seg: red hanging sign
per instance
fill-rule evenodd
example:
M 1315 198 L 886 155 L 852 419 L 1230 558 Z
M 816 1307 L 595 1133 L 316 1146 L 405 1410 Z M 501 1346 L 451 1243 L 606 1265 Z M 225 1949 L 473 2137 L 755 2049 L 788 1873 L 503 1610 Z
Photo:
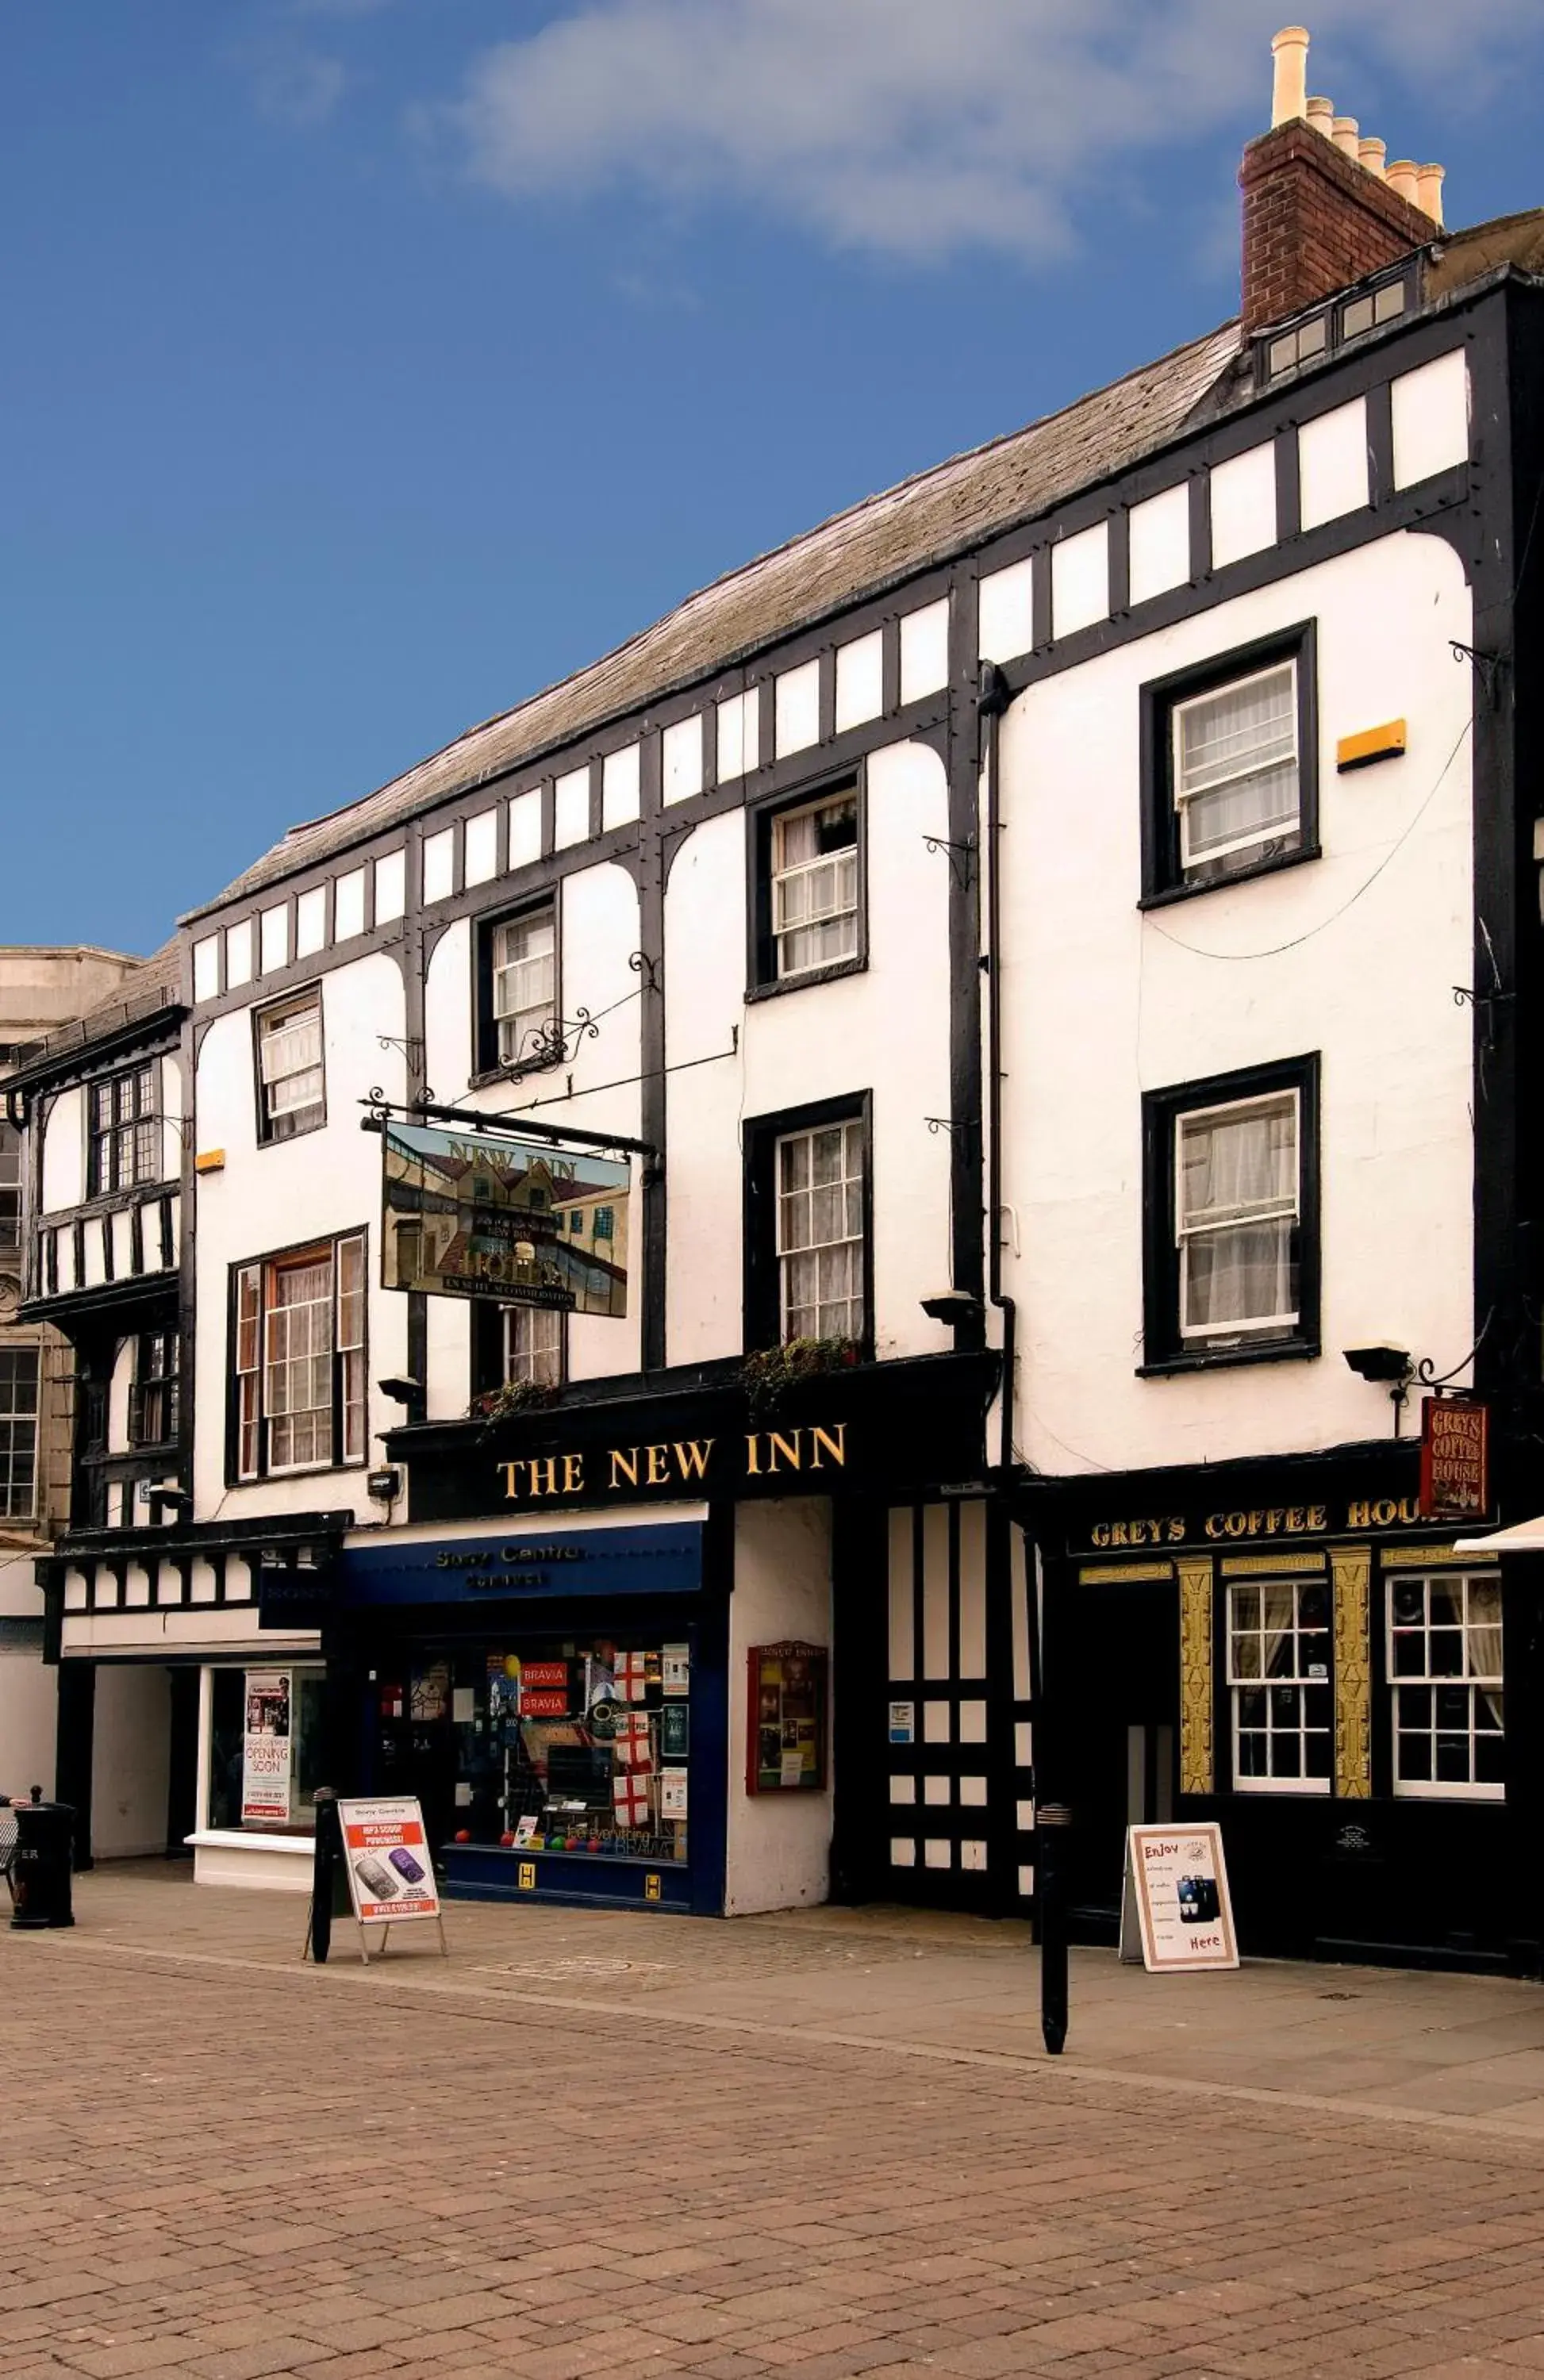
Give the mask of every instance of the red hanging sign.
M 1471 1520 L 1483 1516 L 1489 1512 L 1489 1410 L 1485 1404 L 1471 1399 L 1432 1395 L 1422 1402 L 1419 1512 L 1424 1519 Z

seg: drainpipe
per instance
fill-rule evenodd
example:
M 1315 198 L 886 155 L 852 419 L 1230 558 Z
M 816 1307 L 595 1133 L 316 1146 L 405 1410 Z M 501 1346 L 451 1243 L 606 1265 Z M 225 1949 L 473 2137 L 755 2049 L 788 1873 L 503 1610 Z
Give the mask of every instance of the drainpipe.
M 1003 1379 L 999 1471 L 1001 1487 L 1010 1486 L 1013 1467 L 1016 1326 L 1016 1304 L 1003 1289 L 1002 1242 L 1003 1190 L 1000 840 L 1002 832 L 999 735 L 1001 718 L 1011 698 L 1006 679 L 995 662 L 981 662 L 978 699 L 982 769 L 986 778 L 987 859 L 987 912 L 985 947 L 981 962 L 987 979 L 987 1082 L 989 1162 L 987 1208 L 989 1300 L 1003 1317 Z

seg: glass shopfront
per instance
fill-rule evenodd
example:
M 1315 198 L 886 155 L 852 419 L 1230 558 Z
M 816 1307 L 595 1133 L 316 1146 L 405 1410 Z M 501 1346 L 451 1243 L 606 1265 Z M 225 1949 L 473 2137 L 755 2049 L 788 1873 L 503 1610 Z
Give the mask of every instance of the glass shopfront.
M 549 1633 L 516 1629 L 471 1646 L 415 1649 L 412 1659 L 378 1672 L 374 1688 L 383 1786 L 418 1791 L 435 1843 L 555 1854 L 599 1862 L 629 1860 L 685 1866 L 688 1857 L 692 1646 L 687 1632 L 668 1640 L 656 1632 Z

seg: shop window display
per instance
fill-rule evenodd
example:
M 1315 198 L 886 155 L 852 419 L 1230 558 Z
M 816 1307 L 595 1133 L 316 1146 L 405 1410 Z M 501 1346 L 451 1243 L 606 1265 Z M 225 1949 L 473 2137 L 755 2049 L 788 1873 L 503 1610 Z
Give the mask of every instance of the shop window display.
M 527 1852 L 687 1863 L 690 1746 L 690 1652 L 687 1643 L 624 1643 L 599 1635 L 591 1639 L 547 1639 L 486 1647 L 416 1673 L 407 1685 L 383 1686 L 383 1718 L 405 1699 L 420 1706 L 430 1679 L 435 1701 L 447 1700 L 455 1761 L 454 1832 L 456 1840 Z
M 322 1778 L 320 1763 L 324 1672 L 319 1668 L 271 1670 L 215 1669 L 212 1673 L 209 1799 L 209 1822 L 213 1828 L 311 1832 L 315 1823 L 314 1794 Z

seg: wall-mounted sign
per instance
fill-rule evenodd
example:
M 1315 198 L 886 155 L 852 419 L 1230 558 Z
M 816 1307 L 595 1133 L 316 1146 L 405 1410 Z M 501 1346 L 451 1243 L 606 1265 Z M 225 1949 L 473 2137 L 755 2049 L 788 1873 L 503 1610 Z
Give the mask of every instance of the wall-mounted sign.
M 1488 1465 L 1489 1410 L 1484 1403 L 1469 1399 L 1432 1395 L 1422 1402 L 1420 1508 L 1424 1518 L 1472 1520 L 1487 1514 L 1489 1503 Z
M 534 1305 L 592 1316 L 622 1318 L 627 1310 L 629 1168 L 624 1161 L 489 1135 L 388 1121 L 383 1132 L 383 1285 L 389 1288 Z
M 1123 1896 L 1119 1956 L 1129 1962 L 1140 1957 L 1149 1973 L 1237 1968 L 1238 1960 L 1221 1829 L 1214 1822 L 1192 1826 L 1133 1827 L 1127 1829 L 1126 1866 Z
M 826 1711 L 829 1655 L 824 1647 L 796 1641 L 751 1648 L 748 1655 L 747 1792 L 753 1795 L 782 1791 L 822 1791 L 826 1782 Z
M 497 1524 L 475 1537 L 403 1542 L 385 1534 L 346 1547 L 337 1562 L 339 1601 L 347 1608 L 391 1604 L 481 1602 L 546 1597 L 698 1592 L 703 1584 L 702 1524 L 662 1520 L 628 1525 L 534 1534 L 507 1533 Z M 564 1670 L 562 1679 L 531 1675 L 541 1664 L 528 1664 L 512 1685 L 529 1684 L 540 1691 L 570 1691 L 565 1664 L 544 1665 Z
M 245 1694 L 241 1817 L 243 1824 L 288 1824 L 291 1811 L 293 1680 L 290 1671 L 246 1671 Z

